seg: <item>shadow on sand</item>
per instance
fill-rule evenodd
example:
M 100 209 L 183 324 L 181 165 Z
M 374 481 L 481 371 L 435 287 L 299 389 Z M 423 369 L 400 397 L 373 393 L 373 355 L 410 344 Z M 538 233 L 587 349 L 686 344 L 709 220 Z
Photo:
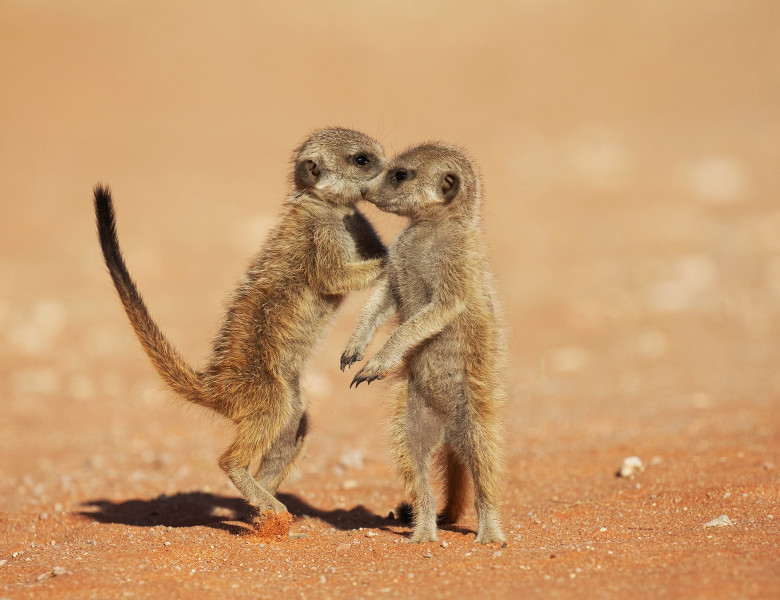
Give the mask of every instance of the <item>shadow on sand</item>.
M 150 499 L 136 499 L 117 502 L 100 499 L 88 501 L 81 505 L 85 508 L 79 514 L 98 522 L 150 527 L 157 526 L 182 527 L 204 526 L 227 531 L 237 535 L 246 532 L 253 515 L 251 507 L 242 499 L 200 492 L 188 492 L 170 496 L 163 495 Z M 284 503 L 294 517 L 306 516 L 321 520 L 340 530 L 349 530 L 365 528 L 386 530 L 390 527 L 404 524 L 392 517 L 382 517 L 373 513 L 360 504 L 350 509 L 321 510 L 309 504 L 297 496 L 289 494 L 278 494 L 279 500 Z

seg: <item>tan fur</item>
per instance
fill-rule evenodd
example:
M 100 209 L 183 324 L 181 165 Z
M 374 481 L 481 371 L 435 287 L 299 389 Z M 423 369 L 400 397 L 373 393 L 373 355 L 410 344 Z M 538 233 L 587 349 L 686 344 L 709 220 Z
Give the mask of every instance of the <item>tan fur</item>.
M 363 311 L 341 360 L 342 368 L 361 359 L 378 325 L 397 311 L 402 322 L 381 348 L 355 376 L 353 384 L 382 378 L 400 365 L 406 378 L 397 393 L 391 433 L 395 461 L 413 508 L 415 526 L 411 541 L 436 541 L 436 507 L 429 479 L 431 460 L 436 454 L 445 480 L 446 503 L 439 520 L 448 524 L 457 520 L 464 510 L 469 479 L 473 482 L 479 525 L 476 542 L 504 542 L 497 515 L 502 461 L 499 410 L 505 398 L 502 377 L 505 350 L 483 249 L 484 245 L 480 224 L 481 183 L 476 168 L 461 150 L 441 144 L 427 144 L 410 149 L 393 159 L 384 176 L 373 183 L 366 198 L 383 210 L 409 217 L 412 221 L 390 248 L 387 274 Z
M 206 368 L 198 372 L 187 365 L 152 320 L 122 259 L 116 233 L 114 212 L 109 189 L 99 186 L 95 187 L 95 204 L 99 234 L 106 263 L 131 323 L 150 360 L 164 381 L 184 399 L 211 409 L 236 422 L 236 437 L 218 462 L 239 491 L 259 511 L 284 511 L 286 507 L 273 496 L 301 450 L 308 430 L 306 404 L 300 389 L 300 374 L 311 351 L 346 294 L 370 285 L 382 272 L 386 250 L 367 220 L 355 207 L 369 181 L 381 172 L 386 163 L 381 145 L 359 132 L 337 128 L 317 131 L 297 149 L 294 162 L 293 188 L 280 218 L 229 303 L 226 319 L 217 335 Z M 247 471 L 251 461 L 261 459 L 255 478 Z

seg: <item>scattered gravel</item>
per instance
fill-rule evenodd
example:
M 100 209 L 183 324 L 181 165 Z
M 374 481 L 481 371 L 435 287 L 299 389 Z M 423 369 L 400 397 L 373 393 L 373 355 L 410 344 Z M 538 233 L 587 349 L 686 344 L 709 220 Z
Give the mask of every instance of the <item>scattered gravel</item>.
M 639 457 L 635 456 L 629 456 L 631 457 L 624 458 L 619 469 L 618 474 L 621 477 L 627 478 L 633 476 L 638 472 L 642 472 L 645 470 L 645 466 Z
M 727 515 L 722 515 L 708 522 L 703 526 L 708 527 L 717 527 L 734 526 L 733 522 L 729 518 Z

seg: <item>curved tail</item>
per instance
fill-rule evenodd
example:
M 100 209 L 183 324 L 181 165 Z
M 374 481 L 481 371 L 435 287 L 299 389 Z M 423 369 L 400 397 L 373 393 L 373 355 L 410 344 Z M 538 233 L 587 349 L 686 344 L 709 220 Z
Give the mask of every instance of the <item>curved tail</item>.
M 121 301 L 132 326 L 147 355 L 159 374 L 172 390 L 186 400 L 202 406 L 210 406 L 199 375 L 184 360 L 163 334 L 151 317 L 135 284 L 128 271 L 121 253 L 116 230 L 115 214 L 109 187 L 98 184 L 94 189 L 94 201 L 99 238 L 105 261 Z

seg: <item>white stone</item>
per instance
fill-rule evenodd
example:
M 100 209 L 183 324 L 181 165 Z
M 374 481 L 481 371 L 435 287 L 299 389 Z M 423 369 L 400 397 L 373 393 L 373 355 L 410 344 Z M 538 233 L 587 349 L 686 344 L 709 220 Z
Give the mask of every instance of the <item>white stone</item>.
M 639 457 L 635 456 L 631 456 L 623 459 L 620 467 L 619 474 L 622 477 L 630 477 L 638 472 L 642 472 L 645 470 L 645 466 Z
M 734 526 L 733 522 L 729 518 L 727 515 L 722 515 L 708 522 L 703 526 L 708 527 L 717 527 Z

